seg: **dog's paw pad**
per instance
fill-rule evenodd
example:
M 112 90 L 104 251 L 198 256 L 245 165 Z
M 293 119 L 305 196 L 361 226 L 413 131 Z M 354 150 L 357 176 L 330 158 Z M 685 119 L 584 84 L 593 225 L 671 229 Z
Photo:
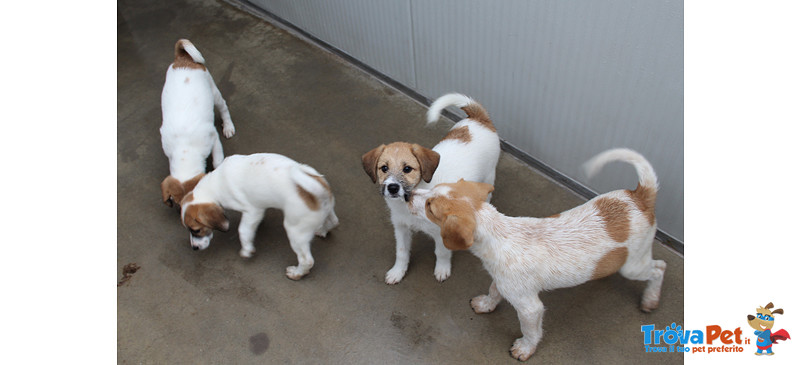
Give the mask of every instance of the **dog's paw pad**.
M 526 343 L 526 341 L 523 341 L 523 338 L 518 338 L 510 349 L 509 351 L 512 357 L 520 361 L 525 361 L 529 359 L 535 351 L 536 347 L 535 345 L 531 345 Z
M 232 124 L 229 126 L 223 126 L 223 134 L 226 138 L 230 138 L 235 135 L 235 129 Z
M 385 283 L 391 285 L 396 284 L 400 282 L 403 278 L 405 274 L 405 270 L 401 269 L 394 269 L 394 268 L 387 272 L 387 273 L 385 277 Z
M 251 258 L 255 250 L 253 249 L 248 249 L 242 248 L 239 253 L 241 257 L 246 258 Z
M 470 304 L 474 312 L 479 314 L 492 312 L 495 308 L 495 306 L 492 306 L 491 300 L 488 295 L 481 295 L 475 297 L 471 299 Z
M 290 279 L 295 280 L 299 280 L 308 273 L 304 272 L 296 266 L 290 266 L 286 268 L 286 276 Z
M 438 264 L 435 269 L 434 274 L 435 278 L 440 282 L 442 282 L 450 277 L 451 273 L 451 269 L 450 265 L 444 266 L 445 265 L 440 266 Z
M 658 308 L 659 306 L 659 301 L 657 300 L 645 300 L 643 301 L 642 301 L 640 309 L 642 312 L 649 313 Z

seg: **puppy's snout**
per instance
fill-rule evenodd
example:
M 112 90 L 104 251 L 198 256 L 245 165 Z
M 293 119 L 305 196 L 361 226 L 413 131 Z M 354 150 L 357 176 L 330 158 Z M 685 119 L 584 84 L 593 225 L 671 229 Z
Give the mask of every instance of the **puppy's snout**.
M 393 194 L 397 194 L 399 192 L 400 188 L 399 184 L 395 183 L 390 183 L 392 184 L 387 185 L 387 189 L 389 193 Z
M 754 317 L 756 316 L 750 315 L 748 315 L 747 318 L 750 322 L 751 321 L 756 318 Z
M 194 251 L 198 251 L 199 249 L 199 247 L 197 246 L 192 246 L 192 248 Z

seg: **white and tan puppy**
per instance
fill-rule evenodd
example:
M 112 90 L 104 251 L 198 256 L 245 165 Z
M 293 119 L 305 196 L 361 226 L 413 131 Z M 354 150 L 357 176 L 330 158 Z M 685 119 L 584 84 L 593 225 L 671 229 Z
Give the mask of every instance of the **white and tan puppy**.
M 602 153 L 588 162 L 588 169 L 592 174 L 609 161 L 620 160 L 634 164 L 639 176 L 639 184 L 635 191 L 619 190 L 600 195 L 580 206 L 547 218 L 509 217 L 502 214 L 484 200 L 494 189 L 488 184 L 463 181 L 452 184 L 439 184 L 431 190 L 415 189 L 408 206 L 414 215 L 426 218 L 440 227 L 443 241 L 446 247 L 453 250 L 467 249 L 480 258 L 493 279 L 488 295 L 477 296 L 470 301 L 475 313 L 491 313 L 504 297 L 517 311 L 523 337 L 516 340 L 510 350 L 512 357 L 524 361 L 533 354 L 542 336 L 542 323 L 544 307 L 537 294 L 541 291 L 574 286 L 618 272 L 626 279 L 648 281 L 641 302 L 641 310 L 648 312 L 658 307 L 666 262 L 652 259 L 652 244 L 656 230 L 655 207 L 657 184 L 656 176 L 650 164 L 638 153 L 625 149 L 615 149 Z
M 181 222 L 190 230 L 190 240 L 193 250 L 207 249 L 213 236 L 213 230 L 227 231 L 230 224 L 224 214 L 224 208 L 242 212 L 238 233 L 242 247 L 239 255 L 250 258 L 255 250 L 253 243 L 257 227 L 262 220 L 266 209 L 275 208 L 282 210 L 284 215 L 283 223 L 291 246 L 298 258 L 298 266 L 288 266 L 285 273 L 290 279 L 297 280 L 308 274 L 314 263 L 310 248 L 310 243 L 314 235 L 325 237 L 328 231 L 338 225 L 338 219 L 334 211 L 334 198 L 329 185 L 322 175 L 309 166 L 298 163 L 282 155 L 263 153 L 250 155 L 233 155 L 228 157 L 214 170 L 203 177 L 181 202 Z
M 161 184 L 163 202 L 168 205 L 178 204 L 186 193 L 189 192 L 206 171 L 206 159 L 212 153 L 212 161 L 215 168 L 224 160 L 222 147 L 217 130 L 214 126 L 214 109 L 215 105 L 221 116 L 223 133 L 227 139 L 235 135 L 235 129 L 226 103 L 206 67 L 204 58 L 191 42 L 182 38 L 175 45 L 175 60 L 168 68 L 162 94 L 162 125 L 160 129 L 163 150 L 169 160 L 170 174 Z
M 437 99 L 431 106 L 427 114 L 428 124 L 436 122 L 442 110 L 449 106 L 459 106 L 468 116 L 454 125 L 449 132 L 432 150 L 416 144 L 397 142 L 377 147 L 362 156 L 363 167 L 374 183 L 380 184 L 380 192 L 389 207 L 396 240 L 396 258 L 394 266 L 387 272 L 385 279 L 386 284 L 395 284 L 401 281 L 407 270 L 409 262 L 412 231 L 422 231 L 435 239 L 436 266 L 434 272 L 435 278 L 441 282 L 451 275 L 451 252 L 443 245 L 438 226 L 409 213 L 406 202 L 412 190 L 418 187 L 427 188 L 446 182 L 455 182 L 460 179 L 494 184 L 495 172 L 500 153 L 499 139 L 493 124 L 484 108 L 469 97 L 459 94 L 447 94 Z

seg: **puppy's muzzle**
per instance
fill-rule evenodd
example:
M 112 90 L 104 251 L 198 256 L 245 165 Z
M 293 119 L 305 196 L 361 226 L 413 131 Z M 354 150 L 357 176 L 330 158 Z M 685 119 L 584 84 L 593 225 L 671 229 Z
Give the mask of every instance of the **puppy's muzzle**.
M 392 183 L 387 185 L 387 189 L 390 194 L 395 195 L 399 192 L 400 188 L 400 185 L 396 183 Z

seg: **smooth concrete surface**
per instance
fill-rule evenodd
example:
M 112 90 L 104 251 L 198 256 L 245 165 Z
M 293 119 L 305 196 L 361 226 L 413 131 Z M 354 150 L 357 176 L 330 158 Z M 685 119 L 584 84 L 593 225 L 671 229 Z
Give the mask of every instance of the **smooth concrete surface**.
M 453 275 L 442 284 L 433 279 L 434 257 L 432 239 L 415 234 L 409 271 L 402 282 L 391 287 L 382 280 L 394 261 L 394 238 L 386 206 L 361 166 L 360 155 L 383 142 L 407 141 L 433 147 L 452 124 L 442 119 L 433 127 L 423 127 L 426 108 L 337 58 L 256 17 L 217 0 L 182 1 L 118 0 L 117 75 L 117 261 L 119 280 L 124 266 L 135 262 L 140 268 L 117 288 L 117 361 L 123 364 L 224 364 L 275 363 L 376 364 L 517 363 L 507 351 L 521 333 L 514 309 L 505 301 L 491 314 L 475 315 L 467 302 L 474 296 L 486 293 L 491 280 L 478 259 L 466 251 L 453 254 Z M 248 260 L 238 256 L 238 213 L 227 212 L 233 228 L 227 233 L 216 233 L 210 248 L 193 252 L 177 211 L 161 204 L 159 184 L 168 173 L 168 163 L 160 146 L 160 95 L 166 69 L 173 57 L 174 42 L 187 37 L 198 47 L 229 106 L 237 134 L 223 143 L 226 155 L 262 152 L 279 153 L 308 164 L 325 174 L 335 193 L 340 224 L 326 239 L 315 238 L 311 246 L 316 263 L 309 276 L 295 282 L 284 277 L 285 266 L 297 264 L 281 225 L 282 213 L 270 209 L 256 235 L 256 254 Z M 683 321 L 683 259 L 655 242 L 654 256 L 668 262 L 660 309 L 648 315 L 637 310 L 644 283 L 627 281 L 617 274 L 575 287 L 540 294 L 545 306 L 544 337 L 530 363 L 680 363 L 683 355 L 645 353 L 640 325 L 655 324 L 657 328 Z M 493 203 L 507 215 L 547 216 L 582 203 L 581 199 L 504 153 L 499 163 Z

